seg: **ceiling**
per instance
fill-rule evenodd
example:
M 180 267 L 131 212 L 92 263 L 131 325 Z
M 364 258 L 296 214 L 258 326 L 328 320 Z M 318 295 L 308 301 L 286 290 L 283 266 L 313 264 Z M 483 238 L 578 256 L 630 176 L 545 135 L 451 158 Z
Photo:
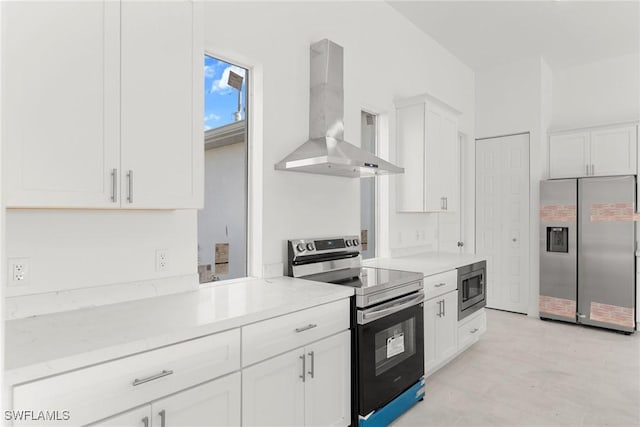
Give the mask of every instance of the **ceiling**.
M 387 0 L 390 5 L 472 68 L 478 70 L 532 56 L 542 56 L 553 69 L 597 61 L 605 58 L 638 52 L 640 44 L 640 1 L 401 1 Z

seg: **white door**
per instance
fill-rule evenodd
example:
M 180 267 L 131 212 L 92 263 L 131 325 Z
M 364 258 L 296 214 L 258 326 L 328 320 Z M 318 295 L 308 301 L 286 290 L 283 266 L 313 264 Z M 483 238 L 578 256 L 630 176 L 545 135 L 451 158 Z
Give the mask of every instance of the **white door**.
M 487 257 L 487 307 L 517 312 L 526 313 L 529 282 L 529 134 L 516 135 L 478 140 L 476 148 L 476 252 Z
M 202 178 L 204 149 L 203 98 L 203 66 L 204 58 L 198 17 L 196 13 L 198 6 L 188 1 L 173 2 L 169 1 L 157 2 L 123 1 L 121 7 L 122 50 L 121 55 L 122 113 L 122 139 L 123 207 L 142 208 L 179 208 L 198 207 L 202 202 Z M 127 177 L 131 170 L 134 176 Z
M 350 355 L 351 339 L 351 331 L 347 331 L 315 343 L 305 348 L 307 359 L 306 367 L 307 373 L 305 388 L 305 426 L 348 426 L 351 421 L 351 381 L 351 359 Z
M 144 405 L 144 406 L 134 409 L 125 412 L 103 420 L 93 424 L 90 424 L 90 427 L 151 427 L 151 405 Z M 72 418 L 73 414 L 71 414 Z
M 242 426 L 303 426 L 305 422 L 305 382 L 307 378 L 306 371 L 306 356 L 304 349 L 300 348 L 263 362 L 243 370 L 242 377 Z
M 597 130 L 591 132 L 591 160 L 592 174 L 596 176 L 627 175 L 636 175 L 636 152 L 637 148 L 636 137 L 636 126 L 626 126 L 624 127 L 612 128 Z
M 424 211 L 424 161 L 425 139 L 424 129 L 425 112 L 424 103 L 410 106 L 399 108 L 397 112 L 397 157 L 398 165 L 404 168 L 405 173 L 397 176 L 397 187 L 398 191 L 396 211 L 420 212 Z
M 119 206 L 118 200 L 112 200 L 113 186 L 111 172 L 120 167 L 119 94 L 119 3 L 110 1 L 77 2 L 3 2 L 3 37 L 7 40 L 3 45 L 3 123 L 8 185 L 6 202 L 9 207 L 63 207 L 106 208 Z
M 550 178 L 572 178 L 585 176 L 589 175 L 588 166 L 590 162 L 589 153 L 589 132 L 579 132 L 577 133 L 551 136 L 549 142 L 549 152 Z
M 438 325 L 436 331 L 436 348 L 438 360 L 442 361 L 452 356 L 457 350 L 458 311 L 458 291 L 452 291 L 437 299 L 442 300 L 442 313 L 438 320 Z
M 441 298 L 439 297 L 424 302 L 424 337 L 425 373 L 430 373 L 437 364 L 436 343 L 436 332 L 438 325 L 438 321 L 441 313 L 440 304 Z
M 240 426 L 241 412 L 241 374 L 238 372 L 170 396 L 152 403 L 152 426 L 158 427 L 207 426 Z

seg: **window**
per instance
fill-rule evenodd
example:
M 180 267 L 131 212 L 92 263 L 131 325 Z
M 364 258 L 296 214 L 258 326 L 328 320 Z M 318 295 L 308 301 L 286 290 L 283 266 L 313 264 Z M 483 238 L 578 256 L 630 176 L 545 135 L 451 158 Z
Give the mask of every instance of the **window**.
M 372 258 L 376 256 L 376 181 L 375 177 L 361 179 L 361 240 L 362 250 L 361 255 L 363 259 Z M 370 152 L 376 155 L 377 129 L 377 116 L 362 110 L 361 115 L 361 148 Z
M 204 61 L 204 92 L 205 114 L 204 120 L 205 140 L 205 185 L 204 208 L 198 212 L 198 264 L 201 283 L 218 280 L 224 280 L 247 276 L 247 227 L 248 183 L 247 92 L 248 73 L 246 69 L 206 55 Z

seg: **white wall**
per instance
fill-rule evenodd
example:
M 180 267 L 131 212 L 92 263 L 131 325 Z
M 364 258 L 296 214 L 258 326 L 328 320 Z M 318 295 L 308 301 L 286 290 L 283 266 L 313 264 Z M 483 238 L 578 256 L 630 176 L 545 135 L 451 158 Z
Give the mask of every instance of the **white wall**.
M 596 62 L 558 70 L 553 73 L 553 117 L 551 125 L 552 129 L 563 129 L 597 125 L 615 122 L 636 120 L 640 119 L 640 55 L 636 53 L 607 59 Z
M 8 210 L 6 237 L 8 257 L 29 258 L 30 267 L 28 281 L 25 285 L 7 287 L 6 293 L 8 297 L 98 286 L 118 283 L 141 281 L 196 273 L 196 210 L 170 211 L 47 210 Z M 168 250 L 169 264 L 166 271 L 156 272 L 156 249 Z
M 206 48 L 213 55 L 219 52 L 227 59 L 242 58 L 243 65 L 259 66 L 263 76 L 264 173 L 262 177 L 264 205 L 263 230 L 263 260 L 265 264 L 286 262 L 285 241 L 291 237 L 322 236 L 357 233 L 359 229 L 359 180 L 275 171 L 272 166 L 307 139 L 308 133 L 309 77 L 309 44 L 324 38 L 329 38 L 344 47 L 345 115 L 345 140 L 360 145 L 360 112 L 362 108 L 380 114 L 382 123 L 388 121 L 390 133 L 387 138 L 392 148 L 395 142 L 393 100 L 428 92 L 465 113 L 461 118 L 461 128 L 470 135 L 474 135 L 473 72 L 447 51 L 415 27 L 384 2 L 287 2 L 283 3 L 211 2 L 206 5 Z M 390 189 L 390 208 L 388 224 L 392 247 L 427 245 L 435 240 L 430 234 L 424 242 L 415 242 L 416 231 L 432 228 L 436 217 L 426 214 L 395 214 L 395 187 L 392 177 L 379 180 L 391 182 L 380 187 Z M 399 234 L 407 237 L 398 241 Z
M 551 116 L 551 97 L 552 85 L 550 68 L 541 57 L 533 57 L 491 69 L 483 70 L 476 73 L 476 134 L 478 138 L 497 136 L 530 131 L 530 219 L 529 276 L 528 315 L 538 316 L 539 269 L 538 239 L 539 217 L 539 181 L 545 176 L 546 164 L 546 132 Z
M 222 280 L 246 276 L 246 217 L 243 213 L 246 209 L 246 155 L 244 143 L 237 143 L 205 151 L 205 199 L 204 209 L 198 211 L 198 264 L 212 264 L 212 272 Z M 223 274 L 214 271 L 215 243 L 229 243 L 229 259 L 228 274 Z

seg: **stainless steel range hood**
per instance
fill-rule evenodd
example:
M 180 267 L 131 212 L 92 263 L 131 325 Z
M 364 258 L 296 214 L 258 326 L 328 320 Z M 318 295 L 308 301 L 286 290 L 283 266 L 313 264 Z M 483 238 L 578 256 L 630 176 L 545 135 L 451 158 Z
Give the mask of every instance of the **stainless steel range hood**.
M 364 177 L 387 174 L 403 173 L 404 169 L 394 165 L 362 149 L 343 140 L 343 114 L 344 110 L 343 99 L 343 48 L 327 39 L 325 39 L 311 45 L 310 54 L 310 117 L 309 121 L 310 131 L 309 139 L 281 161 L 275 165 L 275 169 L 280 170 L 350 177 Z

